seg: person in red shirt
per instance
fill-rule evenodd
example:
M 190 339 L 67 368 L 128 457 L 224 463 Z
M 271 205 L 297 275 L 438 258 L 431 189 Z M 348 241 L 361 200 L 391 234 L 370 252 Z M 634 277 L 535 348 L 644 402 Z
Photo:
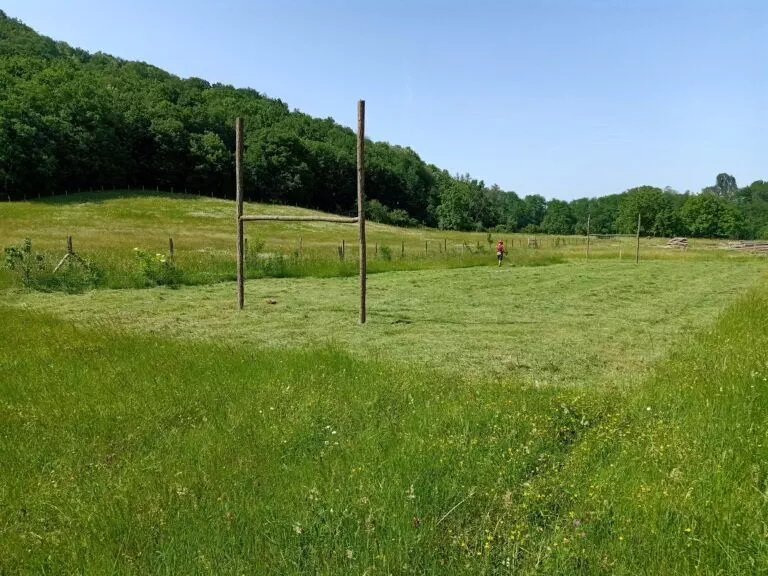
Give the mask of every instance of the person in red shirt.
M 499 240 L 496 246 L 496 250 L 498 262 L 498 263 L 499 268 L 502 264 L 503 259 L 505 251 L 503 241 Z

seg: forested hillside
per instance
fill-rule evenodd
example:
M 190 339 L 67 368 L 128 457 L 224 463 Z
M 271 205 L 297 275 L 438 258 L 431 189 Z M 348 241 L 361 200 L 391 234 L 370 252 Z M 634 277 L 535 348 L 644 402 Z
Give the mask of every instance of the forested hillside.
M 210 83 L 198 78 L 181 79 L 148 64 L 121 60 L 101 53 L 92 54 L 42 36 L 0 11 L 0 186 L 5 200 L 78 189 L 158 187 L 224 196 L 231 195 L 234 140 L 233 118 L 243 115 L 246 127 L 245 158 L 247 195 L 254 200 L 293 204 L 343 213 L 353 211 L 355 198 L 355 133 L 330 119 L 315 119 L 254 90 Z M 534 195 L 523 198 L 467 176 L 455 176 L 423 161 L 412 149 L 382 142 L 367 143 L 367 186 L 369 218 L 401 225 L 425 224 L 449 229 L 526 231 L 564 234 L 585 232 L 587 215 L 591 215 L 591 231 L 598 233 L 634 233 L 638 211 L 642 214 L 643 234 L 737 237 L 768 237 L 768 183 L 760 181 L 741 189 L 729 174 L 719 174 L 715 185 L 697 195 L 644 186 L 611 196 L 565 202 Z

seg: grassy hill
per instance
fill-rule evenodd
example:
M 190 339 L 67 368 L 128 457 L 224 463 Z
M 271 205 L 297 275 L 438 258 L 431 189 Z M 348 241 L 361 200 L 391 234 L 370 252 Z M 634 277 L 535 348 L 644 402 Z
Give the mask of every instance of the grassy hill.
M 93 287 L 119 288 L 153 286 L 156 282 L 144 274 L 133 248 L 139 248 L 151 254 L 167 254 L 169 236 L 174 240 L 177 281 L 182 284 L 205 284 L 234 279 L 234 206 L 232 201 L 192 195 L 129 190 L 74 194 L 0 205 L 0 247 L 19 245 L 27 237 L 45 259 L 43 289 L 83 289 L 82 283 L 60 286 L 50 274 L 66 249 L 66 235 L 72 235 L 75 251 L 92 262 L 100 274 Z M 447 268 L 495 264 L 494 241 L 504 239 L 508 248 L 508 262 L 517 265 L 537 265 L 586 259 L 586 237 L 476 233 L 439 230 L 430 228 L 401 228 L 369 222 L 367 226 L 369 273 L 397 270 Z M 322 223 L 259 222 L 246 224 L 250 252 L 245 266 L 250 277 L 350 276 L 357 274 L 357 226 Z M 687 252 L 665 249 L 661 239 L 642 239 L 641 258 L 687 260 L 722 258 L 745 259 L 718 249 L 718 241 L 694 240 Z M 603 240 L 591 238 L 591 259 L 631 260 L 634 256 L 634 238 L 611 237 Z M 319 214 L 308 209 L 246 202 L 246 214 Z M 0 268 L 0 288 L 19 284 L 8 271 Z M 344 261 L 340 261 L 338 250 L 343 243 L 346 249 Z M 535 248 L 528 240 L 536 240 Z

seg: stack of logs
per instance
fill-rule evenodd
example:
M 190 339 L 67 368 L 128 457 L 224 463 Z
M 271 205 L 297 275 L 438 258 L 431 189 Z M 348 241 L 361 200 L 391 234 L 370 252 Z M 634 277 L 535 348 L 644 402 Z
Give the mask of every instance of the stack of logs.
M 671 248 L 682 248 L 684 249 L 688 247 L 688 242 L 687 238 L 683 237 L 673 237 L 666 243 L 666 247 Z
M 764 241 L 745 241 L 731 242 L 727 244 L 727 249 L 732 250 L 748 251 L 763 252 L 768 252 L 768 241 L 762 240 Z

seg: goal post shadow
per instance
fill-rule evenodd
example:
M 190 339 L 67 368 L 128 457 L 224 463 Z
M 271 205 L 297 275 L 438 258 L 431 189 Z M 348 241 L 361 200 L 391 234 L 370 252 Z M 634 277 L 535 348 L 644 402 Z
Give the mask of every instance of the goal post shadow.
M 242 311 L 244 307 L 244 223 L 256 221 L 283 221 L 326 222 L 344 224 L 357 223 L 359 236 L 359 291 L 360 295 L 359 324 L 366 324 L 366 276 L 367 268 L 364 202 L 365 172 L 364 162 L 365 142 L 364 132 L 365 116 L 365 100 L 359 100 L 357 109 L 358 113 L 357 134 L 357 199 L 358 217 L 352 217 L 263 215 L 245 215 L 243 209 L 243 198 L 244 194 L 243 181 L 243 120 L 240 116 L 235 121 L 236 142 L 235 151 L 236 185 L 236 249 L 237 271 L 237 308 Z

